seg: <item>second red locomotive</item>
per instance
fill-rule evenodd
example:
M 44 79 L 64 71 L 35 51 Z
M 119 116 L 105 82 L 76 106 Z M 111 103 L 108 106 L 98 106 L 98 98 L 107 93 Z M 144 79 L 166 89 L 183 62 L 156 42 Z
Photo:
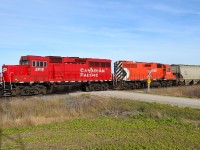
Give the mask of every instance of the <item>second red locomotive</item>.
M 121 89 L 129 89 L 142 88 L 147 87 L 147 78 L 150 78 L 152 81 L 151 86 L 163 86 L 161 87 L 171 86 L 175 84 L 176 84 L 176 76 L 173 75 L 173 72 L 171 66 L 166 64 L 152 63 L 141 62 L 127 61 L 118 61 L 114 63 L 114 68 L 115 76 L 120 83 L 119 82 L 116 86 Z

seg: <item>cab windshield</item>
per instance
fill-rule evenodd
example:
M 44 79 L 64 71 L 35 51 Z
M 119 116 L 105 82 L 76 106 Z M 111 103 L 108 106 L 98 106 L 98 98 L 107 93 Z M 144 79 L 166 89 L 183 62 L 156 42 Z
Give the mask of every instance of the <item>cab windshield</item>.
M 30 64 L 29 60 L 21 60 L 20 63 L 20 65 L 30 65 Z

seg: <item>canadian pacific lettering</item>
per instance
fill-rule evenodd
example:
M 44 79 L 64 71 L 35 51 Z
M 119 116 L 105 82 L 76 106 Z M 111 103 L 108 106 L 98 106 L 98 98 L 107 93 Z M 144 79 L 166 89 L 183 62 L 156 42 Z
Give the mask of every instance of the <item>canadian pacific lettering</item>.
M 93 77 L 97 77 L 100 75 L 97 73 L 105 73 L 105 70 L 100 68 L 101 69 L 95 69 L 91 68 L 87 69 L 81 68 L 80 71 L 80 77 L 88 77 L 86 78 Z

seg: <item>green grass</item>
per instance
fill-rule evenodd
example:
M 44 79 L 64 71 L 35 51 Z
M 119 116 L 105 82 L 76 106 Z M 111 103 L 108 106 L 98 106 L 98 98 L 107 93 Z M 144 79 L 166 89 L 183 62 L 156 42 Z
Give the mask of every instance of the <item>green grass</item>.
M 2 133 L 2 149 L 66 149 L 132 149 L 196 149 L 200 149 L 200 129 L 194 125 L 188 124 L 183 123 L 175 119 L 158 119 L 146 118 L 141 116 L 137 118 L 133 117 L 122 117 L 100 116 L 102 117 L 79 119 L 75 119 L 62 122 L 45 125 L 24 127 L 18 128 L 14 128 L 4 129 Z
M 108 110 L 111 111 L 122 113 L 125 112 L 135 111 L 140 113 L 146 116 L 146 117 L 155 118 L 174 118 L 178 120 L 185 119 L 196 120 L 200 120 L 200 109 L 195 109 L 187 107 L 183 108 L 175 106 L 168 105 L 166 104 L 152 103 L 136 101 L 127 100 L 113 99 L 110 102 L 109 106 L 108 104 Z
M 86 95 L 82 95 L 82 96 L 56 100 L 55 99 L 43 100 L 39 101 L 39 99 L 28 101 L 12 101 L 0 103 L 0 112 L 4 122 L 8 121 L 11 123 L 15 123 L 20 119 L 25 120 L 29 117 L 33 118 L 38 116 L 43 118 L 42 124 L 38 125 L 38 123 L 26 123 L 15 126 L 5 123 L 3 128 L 0 128 L 0 149 L 72 149 L 185 149 L 200 149 L 200 109 L 185 108 L 181 108 L 168 105 L 127 100 L 108 98 Z M 59 118 L 61 116 L 62 119 L 50 122 L 44 122 L 50 118 L 55 117 Z

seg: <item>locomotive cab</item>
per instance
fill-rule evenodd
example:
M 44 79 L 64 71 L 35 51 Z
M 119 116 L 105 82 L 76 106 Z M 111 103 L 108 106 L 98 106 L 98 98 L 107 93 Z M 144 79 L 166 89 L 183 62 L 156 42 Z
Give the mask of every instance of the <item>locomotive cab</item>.
M 19 65 L 3 65 L 2 70 L 2 75 L 3 73 L 2 79 L 3 77 L 3 82 L 8 83 L 15 83 L 26 82 L 30 82 L 31 68 L 31 61 L 32 61 L 30 56 L 22 56 L 19 62 Z
M 30 64 L 30 60 L 26 57 L 22 56 L 19 63 L 21 65 L 25 65 L 29 66 Z
M 171 79 L 175 80 L 176 78 L 177 77 L 173 75 L 172 67 L 169 65 L 165 64 L 163 70 L 164 74 L 163 72 L 164 76 L 164 78 L 167 79 Z
M 2 68 L 2 81 L 3 83 L 1 91 L 1 95 L 33 95 L 41 93 L 45 93 L 44 86 L 40 87 L 40 85 L 34 86 L 37 85 L 32 83 L 38 83 L 43 82 L 48 80 L 47 68 L 48 60 L 46 57 L 37 56 L 33 56 L 27 55 L 29 56 L 23 56 L 20 58 L 19 65 L 3 65 Z

